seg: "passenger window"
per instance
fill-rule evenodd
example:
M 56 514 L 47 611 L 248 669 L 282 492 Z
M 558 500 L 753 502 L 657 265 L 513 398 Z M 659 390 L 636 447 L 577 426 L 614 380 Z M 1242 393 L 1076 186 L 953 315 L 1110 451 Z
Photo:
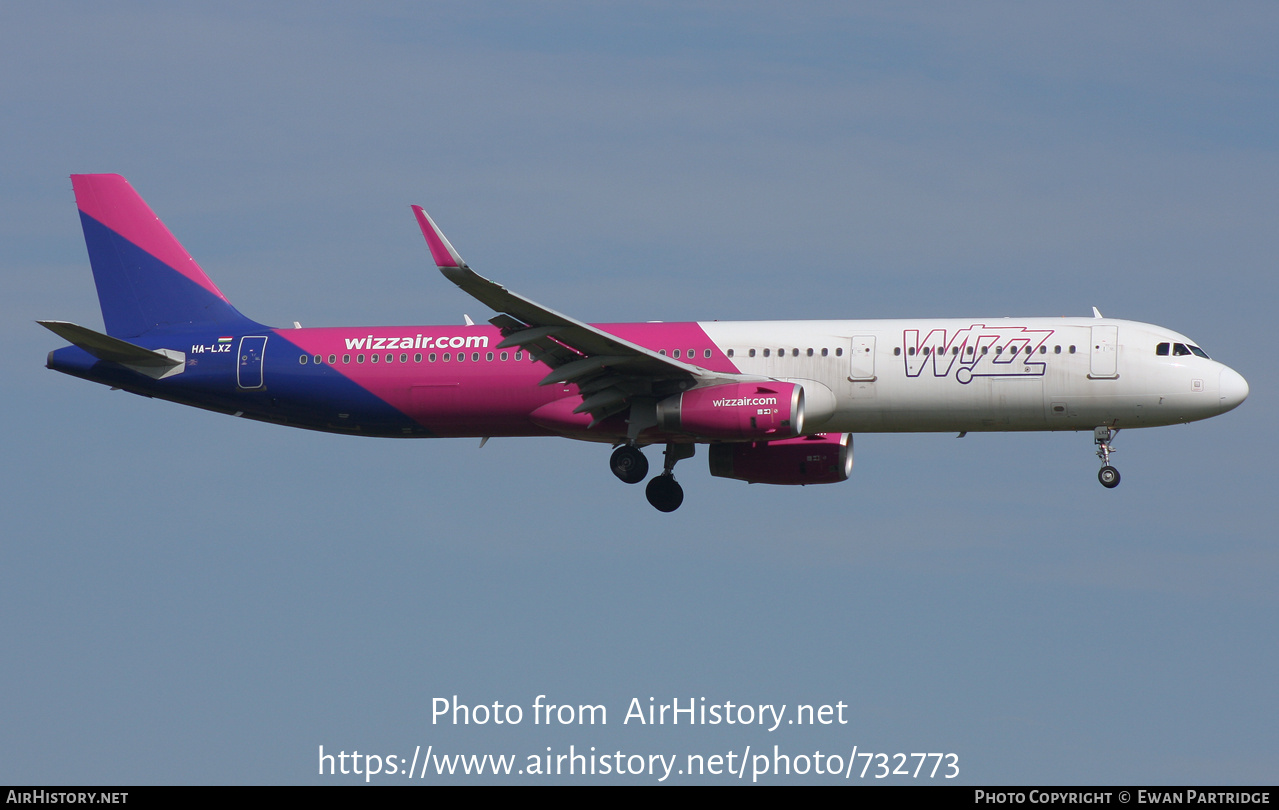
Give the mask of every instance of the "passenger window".
M 358 354 L 356 358 L 357 363 L 361 364 L 364 362 L 365 356 L 362 354 Z
M 727 351 L 727 357 L 732 358 L 734 357 L 734 349 L 730 348 Z
M 704 358 L 706 359 L 710 359 L 712 355 L 712 353 L 710 349 L 706 349 L 705 351 L 704 349 Z
M 331 354 L 328 358 L 328 362 L 331 366 L 332 365 L 336 364 L 336 355 Z
M 442 356 L 442 362 L 449 362 L 451 359 L 451 353 L 445 352 Z
M 401 354 L 400 357 L 400 362 L 403 363 L 407 363 L 408 359 L 408 358 L 407 354 Z
M 1170 349 L 1170 343 L 1166 342 L 1157 344 L 1156 355 L 1159 356 L 1168 356 Z
M 1061 346 L 1057 344 L 1054 348 L 1054 353 L 1059 355 L 1061 352 Z
M 430 363 L 434 363 L 437 361 L 437 357 L 436 353 L 430 353 L 428 356 L 428 360 Z
M 501 351 L 500 356 L 501 361 L 507 361 L 508 359 L 508 353 L 506 352 L 502 352 Z
M 473 352 L 471 357 L 472 361 L 477 362 L 479 361 L 480 356 L 478 352 Z
M 1076 352 L 1076 346 L 1072 345 L 1070 346 L 1069 347 L 1069 353 L 1071 354 L 1075 354 Z
M 842 348 L 837 348 L 835 353 L 837 357 L 842 355 Z
M 901 348 L 899 347 L 895 347 L 893 351 L 895 357 L 896 356 L 900 356 L 901 352 Z
M 308 356 L 306 355 L 301 355 L 299 359 L 300 364 L 304 365 L 307 364 L 308 360 Z
M 800 349 L 796 348 L 792 350 L 792 356 L 794 357 L 798 357 L 799 355 L 799 350 Z
M 828 349 L 826 348 L 822 348 L 821 352 L 821 356 L 823 357 L 827 357 L 828 355 Z
M 380 358 L 380 356 L 376 354 L 371 354 L 370 357 L 372 363 L 378 363 Z
M 753 348 L 749 350 L 749 357 L 753 357 L 752 358 L 756 356 L 756 350 Z
M 763 356 L 765 357 L 769 357 L 770 355 L 770 349 L 766 348 L 763 351 Z
M 348 364 L 350 361 L 350 355 L 348 354 L 344 354 L 342 360 L 343 364 Z
M 393 362 L 394 358 L 394 356 L 393 355 L 388 353 L 385 357 L 386 362 L 389 363 Z
M 672 357 L 676 359 L 679 359 L 681 355 L 681 351 L 678 349 L 676 349 L 672 351 Z
M 423 358 L 422 353 L 415 353 L 414 358 L 414 363 L 421 363 Z

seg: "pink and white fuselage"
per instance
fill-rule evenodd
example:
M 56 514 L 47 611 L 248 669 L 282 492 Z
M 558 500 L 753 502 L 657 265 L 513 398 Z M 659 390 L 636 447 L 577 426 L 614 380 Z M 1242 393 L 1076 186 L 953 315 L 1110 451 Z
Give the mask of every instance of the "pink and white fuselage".
M 550 435 L 614 444 L 611 471 L 628 484 L 643 480 L 649 467 L 641 448 L 664 444 L 664 470 L 647 485 L 649 501 L 663 512 L 679 507 L 683 494 L 672 473 L 675 463 L 707 443 L 712 474 L 758 483 L 809 484 L 846 480 L 852 468 L 852 433 L 1091 430 L 1103 465 L 1098 478 L 1112 488 L 1120 478 L 1109 462 L 1110 442 L 1120 428 L 1168 425 L 1207 418 L 1237 407 L 1249 393 L 1243 376 L 1211 358 L 1187 337 L 1156 325 L 1102 318 L 1011 318 L 588 324 L 528 300 L 473 272 L 421 207 L 413 210 L 437 266 L 457 286 L 498 313 L 485 325 L 284 329 L 265 326 L 240 315 L 125 180 L 117 175 L 75 175 L 73 181 L 107 333 L 60 321 L 40 322 L 74 345 L 49 353 L 48 367 L 132 392 L 241 416 L 316 430 L 383 437 L 482 437 Z
M 1245 380 L 1228 366 L 1192 352 L 1157 354 L 1159 345 L 1195 347 L 1190 338 L 1155 325 L 1104 318 L 987 318 L 961 319 L 833 321 L 777 321 L 599 324 L 594 327 L 676 360 L 729 376 L 796 384 L 804 390 L 804 430 L 847 433 L 1074 430 L 1171 425 L 1207 418 L 1235 408 L 1249 393 Z M 491 325 L 281 329 L 277 334 L 298 349 L 291 366 L 271 364 L 276 373 L 303 378 L 329 364 L 437 436 L 483 437 L 561 434 L 605 442 L 625 440 L 627 419 L 607 420 L 590 429 L 591 415 L 573 412 L 583 401 L 576 383 L 540 385 L 549 369 L 518 346 L 497 349 L 504 336 Z M 707 437 L 654 427 L 641 432 L 638 442 L 707 441 Z

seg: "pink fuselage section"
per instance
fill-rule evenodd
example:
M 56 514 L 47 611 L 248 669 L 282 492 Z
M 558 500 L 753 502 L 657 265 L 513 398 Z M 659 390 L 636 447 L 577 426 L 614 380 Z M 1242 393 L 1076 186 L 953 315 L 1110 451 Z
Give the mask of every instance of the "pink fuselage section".
M 287 389 L 308 392 L 308 397 L 323 401 L 325 386 L 311 387 L 304 381 L 336 373 L 426 429 L 426 435 L 443 437 L 545 435 L 563 433 L 610 442 L 626 432 L 625 419 L 615 417 L 587 432 L 590 415 L 570 415 L 580 401 L 576 386 L 563 384 L 539 385 L 550 369 L 516 346 L 499 350 L 502 334 L 492 326 L 275 329 L 266 350 L 268 373 L 265 388 L 280 387 L 280 375 L 294 378 Z M 737 374 L 736 367 L 697 323 L 603 324 L 600 328 L 628 341 L 672 355 L 675 351 L 703 368 Z

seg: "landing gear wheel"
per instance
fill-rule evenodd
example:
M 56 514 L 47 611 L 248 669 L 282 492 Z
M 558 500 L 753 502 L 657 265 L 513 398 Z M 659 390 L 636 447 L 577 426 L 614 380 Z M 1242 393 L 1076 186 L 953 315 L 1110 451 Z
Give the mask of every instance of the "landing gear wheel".
M 1106 465 L 1101 468 L 1098 474 L 1099 481 L 1105 488 L 1115 488 L 1120 482 L 1120 474 L 1116 468 Z
M 623 445 L 614 451 L 610 460 L 610 467 L 614 475 L 624 482 L 630 484 L 640 483 L 647 475 L 649 467 L 647 459 L 637 447 L 630 445 Z
M 670 473 L 664 473 L 652 479 L 646 487 L 646 496 L 651 505 L 660 511 L 667 513 L 672 512 L 679 508 L 682 503 L 684 497 L 682 488 Z

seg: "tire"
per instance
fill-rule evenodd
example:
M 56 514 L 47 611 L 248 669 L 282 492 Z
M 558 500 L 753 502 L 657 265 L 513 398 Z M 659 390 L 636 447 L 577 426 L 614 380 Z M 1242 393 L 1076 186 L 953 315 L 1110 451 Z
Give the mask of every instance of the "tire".
M 638 448 L 630 445 L 624 445 L 616 449 L 613 453 L 610 460 L 610 467 L 614 475 L 624 482 L 630 484 L 640 483 L 647 475 L 649 465 L 646 458 Z
M 646 489 L 646 497 L 652 506 L 662 512 L 667 513 L 672 512 L 679 508 L 682 503 L 684 497 L 682 488 L 668 472 L 654 478 L 650 481 Z
M 1107 488 L 1115 488 L 1120 482 L 1120 475 L 1117 469 L 1108 465 L 1102 467 L 1098 474 L 1098 478 L 1101 484 Z

